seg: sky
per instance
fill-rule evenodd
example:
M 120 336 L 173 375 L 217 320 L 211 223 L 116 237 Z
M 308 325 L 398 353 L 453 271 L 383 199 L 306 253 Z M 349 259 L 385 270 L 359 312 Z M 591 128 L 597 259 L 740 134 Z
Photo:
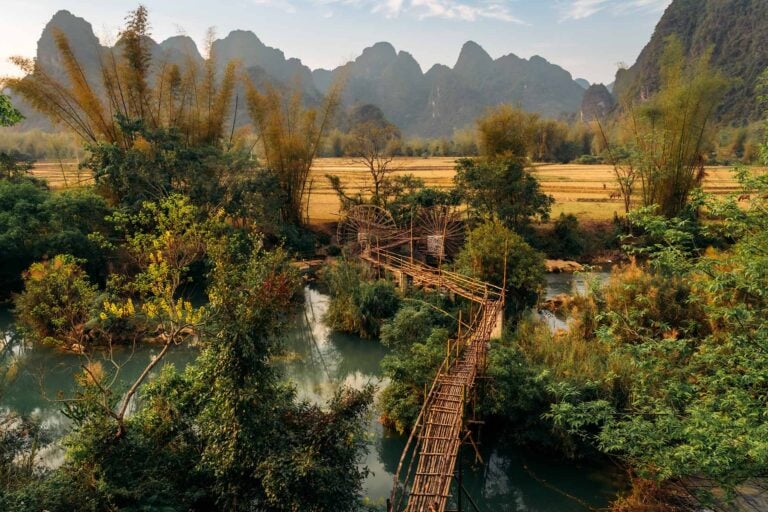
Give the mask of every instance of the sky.
M 210 27 L 221 38 L 234 29 L 252 30 L 265 44 L 283 50 L 287 57 L 295 57 L 311 68 L 333 68 L 355 58 L 366 47 L 380 41 L 388 41 L 398 49 L 411 53 L 425 71 L 437 63 L 453 66 L 464 42 L 472 40 L 480 44 L 493 58 L 512 53 L 524 58 L 539 55 L 571 72 L 574 78 L 583 78 L 593 83 L 612 83 L 617 67 L 623 63 L 631 65 L 650 37 L 656 24 L 671 0 L 182 0 L 142 0 L 149 10 L 153 38 L 159 41 L 178 34 L 190 35 L 201 46 Z M 7 58 L 13 55 L 34 56 L 37 42 L 45 25 L 57 10 L 65 9 L 89 21 L 100 39 L 113 42 L 127 12 L 136 7 L 138 0 L 0 0 L 0 76 L 17 73 Z

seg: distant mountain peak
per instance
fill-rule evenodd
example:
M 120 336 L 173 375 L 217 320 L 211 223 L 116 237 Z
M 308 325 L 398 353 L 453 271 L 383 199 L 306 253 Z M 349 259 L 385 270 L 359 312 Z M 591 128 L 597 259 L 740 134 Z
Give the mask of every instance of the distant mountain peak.
M 53 74 L 62 78 L 65 74 L 58 55 L 58 51 L 54 36 L 57 30 L 63 33 L 67 38 L 74 53 L 87 71 L 91 71 L 99 67 L 101 46 L 93 31 L 92 25 L 85 19 L 77 16 L 67 10 L 61 10 L 56 12 L 44 28 L 37 44 L 37 62 Z
M 166 53 L 176 52 L 178 54 L 184 57 L 190 57 L 197 61 L 202 59 L 196 44 L 192 38 L 186 35 L 178 35 L 167 38 L 159 44 L 160 50 Z
M 591 84 L 588 80 L 581 78 L 577 78 L 573 80 L 586 90 L 587 89 L 589 88 Z
M 91 23 L 84 19 L 75 15 L 67 10 L 59 10 L 53 16 L 46 25 L 43 31 L 43 36 L 50 34 L 53 29 L 59 29 L 70 38 L 78 36 L 87 37 L 95 37 Z
M 456 63 L 453 69 L 460 73 L 471 73 L 476 72 L 481 69 L 486 69 L 491 67 L 494 62 L 492 58 L 480 45 L 473 41 L 467 41 L 462 47 Z
M 225 40 L 237 41 L 250 42 L 254 43 L 260 46 L 265 46 L 262 42 L 254 32 L 250 30 L 235 29 L 235 30 L 230 31 L 224 39 Z
M 366 61 L 379 64 L 383 63 L 387 63 L 393 60 L 397 57 L 397 51 L 391 43 L 387 42 L 378 42 L 373 45 L 364 49 L 356 61 Z
M 660 65 L 667 38 L 673 35 L 678 37 L 682 45 L 686 63 L 692 63 L 711 50 L 710 67 L 734 80 L 717 112 L 720 120 L 728 122 L 741 122 L 760 119 L 763 113 L 758 100 L 757 87 L 760 75 L 768 66 L 768 18 L 765 0 L 745 0 L 733 1 L 711 0 L 673 0 L 657 24 L 648 44 L 642 50 L 636 61 L 630 68 L 617 70 L 613 93 L 616 98 L 642 98 L 657 91 L 661 81 Z
M 220 73 L 230 60 L 239 61 L 258 88 L 269 84 L 286 89 L 298 85 L 302 90 L 308 103 L 318 103 L 323 93 L 337 80 L 343 77 L 347 83 L 341 98 L 346 107 L 369 104 L 377 106 L 386 118 L 399 126 L 405 134 L 430 137 L 449 136 L 454 130 L 472 124 L 487 108 L 503 103 L 509 103 L 546 116 L 555 117 L 565 112 L 578 113 L 585 90 L 572 80 L 568 72 L 540 57 L 534 57 L 528 60 L 509 54 L 495 60 L 476 42 L 468 41 L 463 45 L 453 68 L 440 64 L 433 65 L 426 73 L 410 52 L 396 50 L 391 43 L 382 41 L 365 48 L 356 59 L 332 70 L 311 70 L 296 58 L 287 58 L 280 49 L 267 46 L 250 30 L 233 30 L 223 38 L 213 41 L 211 51 L 216 58 L 216 71 Z M 99 83 L 101 57 L 105 48 L 100 45 L 89 23 L 67 11 L 60 11 L 48 23 L 38 46 L 38 61 L 47 65 L 59 76 L 66 78 L 53 37 L 53 27 L 57 27 L 69 37 L 75 52 L 84 64 L 89 80 Z M 190 37 L 179 35 L 167 39 L 158 44 L 151 42 L 152 56 L 183 65 L 187 58 L 202 59 L 196 45 Z

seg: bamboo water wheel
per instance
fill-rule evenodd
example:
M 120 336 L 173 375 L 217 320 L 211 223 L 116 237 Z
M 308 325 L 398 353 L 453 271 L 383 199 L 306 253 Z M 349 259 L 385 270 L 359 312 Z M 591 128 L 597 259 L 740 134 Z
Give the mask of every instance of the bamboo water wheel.
M 456 254 L 462 245 L 464 237 L 464 223 L 461 217 L 461 213 L 456 207 L 440 205 L 424 209 L 418 214 L 414 228 L 414 236 L 421 251 L 430 256 L 439 259 L 450 258 Z
M 358 253 L 364 253 L 372 249 L 388 249 L 406 243 L 407 239 L 397 226 L 391 214 L 386 210 L 380 207 L 372 205 L 357 205 L 348 210 L 343 220 L 338 224 L 337 233 L 338 243 L 342 246 L 347 247 Z

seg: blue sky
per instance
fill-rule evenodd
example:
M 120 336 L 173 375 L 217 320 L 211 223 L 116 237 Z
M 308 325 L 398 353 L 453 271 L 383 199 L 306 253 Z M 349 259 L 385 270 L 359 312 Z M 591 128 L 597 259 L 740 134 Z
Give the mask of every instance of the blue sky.
M 153 37 L 158 40 L 181 33 L 187 34 L 197 41 L 202 41 L 209 27 L 213 27 L 220 38 L 233 29 L 252 30 L 265 44 L 282 49 L 288 57 L 296 57 L 312 68 L 337 66 L 358 55 L 363 48 L 379 41 L 390 41 L 398 50 L 410 51 L 425 71 L 436 62 L 453 66 L 464 41 L 475 40 L 495 58 L 510 53 L 527 58 L 537 54 L 565 68 L 577 78 L 585 78 L 591 82 L 612 82 L 618 62 L 632 63 L 648 40 L 663 11 L 672 0 L 184 0 L 143 0 L 150 11 Z M 126 13 L 137 5 L 137 1 L 109 0 L 0 0 L 5 14 L 0 22 L 0 76 L 15 71 L 6 59 L 12 55 L 32 56 L 42 29 L 55 11 L 64 8 L 92 23 L 97 36 L 105 40 L 113 39 Z

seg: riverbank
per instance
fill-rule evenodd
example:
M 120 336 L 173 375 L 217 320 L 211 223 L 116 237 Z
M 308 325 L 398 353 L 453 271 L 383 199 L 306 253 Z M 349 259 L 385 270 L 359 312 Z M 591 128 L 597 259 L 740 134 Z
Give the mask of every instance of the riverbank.
M 464 458 L 464 485 L 484 510 L 508 510 L 522 512 L 579 512 L 584 510 L 584 502 L 595 508 L 605 507 L 622 486 L 623 476 L 616 469 L 599 464 L 568 461 L 503 443 L 489 431 L 482 438 L 481 451 L 485 464 L 474 464 L 468 451 Z M 375 384 L 380 392 L 387 385 L 379 365 L 387 350 L 379 342 L 333 332 L 322 321 L 330 298 L 313 287 L 305 287 L 303 304 L 296 313 L 285 335 L 285 350 L 292 355 L 276 363 L 293 383 L 300 398 L 316 404 L 324 403 L 342 385 L 359 389 L 369 383 Z M 0 407 L 37 418 L 57 437 L 66 433 L 69 424 L 60 411 L 60 404 L 50 398 L 71 394 L 81 360 L 79 356 L 27 344 L 17 338 L 11 353 L 18 371 L 16 377 L 0 398 Z M 360 461 L 370 472 L 364 483 L 364 493 L 372 507 L 382 510 L 392 486 L 392 478 L 406 439 L 378 423 L 378 409 L 373 411 L 368 421 L 366 449 Z M 122 353 L 126 380 L 138 372 L 153 355 L 153 348 L 149 346 Z M 169 353 L 166 363 L 181 369 L 196 356 L 196 349 Z M 572 274 L 560 274 L 554 282 L 561 288 L 572 286 Z M 4 332 L 13 333 L 12 318 L 7 308 L 2 316 Z M 60 463 L 61 452 L 50 452 L 47 464 Z

